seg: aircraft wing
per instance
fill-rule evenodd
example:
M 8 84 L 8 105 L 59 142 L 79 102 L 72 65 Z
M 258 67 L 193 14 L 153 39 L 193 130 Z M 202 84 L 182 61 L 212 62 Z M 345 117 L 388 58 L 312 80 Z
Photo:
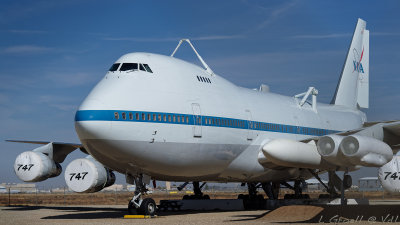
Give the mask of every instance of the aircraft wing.
M 38 141 L 18 140 L 5 140 L 8 142 L 24 143 L 37 144 L 44 145 L 50 147 L 51 147 L 51 151 L 52 157 L 54 161 L 59 163 L 63 162 L 67 155 L 79 148 L 83 153 L 88 154 L 82 144 L 72 143 L 57 142 L 43 141 Z
M 364 136 L 373 137 L 384 142 L 390 146 L 395 154 L 400 150 L 400 121 L 384 121 L 382 122 L 366 122 L 363 127 L 358 129 L 335 133 L 336 135 L 345 136 L 356 134 Z M 319 135 L 314 137 L 302 140 L 300 141 L 307 143 L 312 140 L 316 141 L 320 139 Z

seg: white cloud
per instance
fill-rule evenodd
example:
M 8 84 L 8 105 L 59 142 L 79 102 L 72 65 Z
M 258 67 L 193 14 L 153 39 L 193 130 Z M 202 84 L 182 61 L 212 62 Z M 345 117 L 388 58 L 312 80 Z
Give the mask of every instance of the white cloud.
M 68 73 L 53 73 L 45 75 L 45 79 L 49 80 L 57 84 L 58 85 L 65 87 L 73 87 L 80 86 L 97 81 L 99 78 L 99 76 L 87 73 L 81 72 L 77 73 L 72 73 L 74 74 Z
M 330 34 L 312 35 L 298 35 L 292 36 L 292 38 L 297 39 L 321 39 L 338 38 L 344 38 L 351 37 L 352 34 L 350 33 L 333 33 L 335 34 Z
M 125 37 L 105 37 L 107 38 L 103 38 L 103 40 L 116 41 L 125 41 L 146 42 L 172 42 L 178 41 L 184 37 L 177 37 L 156 38 L 145 38 Z M 189 37 L 185 37 L 191 40 L 217 40 L 236 39 L 240 39 L 246 37 L 242 35 L 209 35 L 209 36 Z
M 9 97 L 7 95 L 3 94 L 0 93 L 0 104 L 3 104 L 8 102 L 9 101 Z
M 41 53 L 48 52 L 54 50 L 53 48 L 45 47 L 41 46 L 29 45 L 20 45 L 16 46 L 11 46 L 6 48 L 1 51 L 1 53 L 6 54 L 24 54 Z
M 396 33 L 384 32 L 371 32 L 370 34 L 374 36 L 400 36 L 400 33 Z
M 17 29 L 13 29 L 11 30 L 7 30 L 8 33 L 23 34 L 42 34 L 47 33 L 47 31 L 37 30 L 29 30 Z
M 334 33 L 332 34 L 326 34 L 304 35 L 296 35 L 291 37 L 291 38 L 298 39 L 320 39 L 339 38 L 347 38 L 352 36 L 352 34 L 350 33 Z M 371 32 L 370 35 L 375 36 L 400 36 L 400 33 L 396 33 L 378 32 Z
M 268 17 L 257 26 L 257 29 L 261 29 L 267 26 L 278 19 L 280 17 L 288 11 L 297 4 L 297 1 L 291 1 L 283 4 L 278 7 L 271 10 L 271 9 L 258 6 L 258 7 L 263 9 Z

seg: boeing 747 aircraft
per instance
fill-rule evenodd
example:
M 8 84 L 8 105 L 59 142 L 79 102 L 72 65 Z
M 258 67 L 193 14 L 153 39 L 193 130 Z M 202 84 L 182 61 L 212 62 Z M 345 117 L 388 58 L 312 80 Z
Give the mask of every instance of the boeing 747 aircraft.
M 344 190 L 350 187 L 352 183 L 349 173 L 362 167 L 381 167 L 380 179 L 390 180 L 389 187 L 399 191 L 400 183 L 398 166 L 382 167 L 389 163 L 400 146 L 400 121 L 369 122 L 361 109 L 369 107 L 369 32 L 366 28 L 366 22 L 360 19 L 357 23 L 338 84 L 331 104 L 317 103 L 318 89 L 310 86 L 307 91 L 294 97 L 270 93 L 267 86 L 262 85 L 258 91 L 239 87 L 213 72 L 187 39 L 181 40 L 171 56 L 148 53 L 129 53 L 119 58 L 81 104 L 75 115 L 75 128 L 82 144 L 52 142 L 16 141 L 43 145 L 33 150 L 21 153 L 15 160 L 14 171 L 20 179 L 27 182 L 36 182 L 60 175 L 62 169 L 60 165 L 69 153 L 78 148 L 89 156 L 74 160 L 65 168 L 65 180 L 69 188 L 77 192 L 97 192 L 115 182 L 114 171 L 125 175 L 127 183 L 136 184 L 136 190 L 128 206 L 128 210 L 151 215 L 155 214 L 156 206 L 153 199 L 142 197 L 147 193 L 146 185 L 152 180 L 192 182 L 195 194 L 184 199 L 209 199 L 201 190 L 200 182 L 241 182 L 247 184 L 249 195 L 240 195 L 249 208 L 259 197 L 256 190 L 261 187 L 270 199 L 277 199 L 281 184 L 295 190 L 285 198 L 307 198 L 302 192 L 303 180 L 329 173 L 328 197 L 340 197 L 344 204 Z M 173 57 L 176 51 L 185 40 L 193 48 L 204 68 Z M 341 179 L 336 171 L 345 171 Z

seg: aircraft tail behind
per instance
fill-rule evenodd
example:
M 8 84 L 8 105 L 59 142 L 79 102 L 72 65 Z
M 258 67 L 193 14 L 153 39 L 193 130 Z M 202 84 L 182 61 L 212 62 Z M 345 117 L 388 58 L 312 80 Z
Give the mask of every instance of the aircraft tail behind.
M 366 30 L 366 22 L 359 18 L 358 20 L 348 52 L 336 90 L 336 91 L 331 103 L 332 104 L 345 106 L 351 108 L 369 108 L 369 30 Z

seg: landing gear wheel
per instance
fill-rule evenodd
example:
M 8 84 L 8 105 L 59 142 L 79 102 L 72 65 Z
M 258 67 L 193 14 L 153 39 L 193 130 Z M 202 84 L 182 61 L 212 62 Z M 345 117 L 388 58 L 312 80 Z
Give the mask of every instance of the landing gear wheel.
M 133 215 L 137 214 L 137 211 L 134 204 L 130 201 L 129 200 L 128 207 L 128 211 L 129 215 Z
M 347 189 L 351 187 L 352 185 L 352 179 L 350 175 L 344 175 L 343 182 L 344 188 Z
M 156 205 L 155 201 L 151 198 L 145 198 L 140 206 L 137 210 L 137 212 L 141 214 L 146 215 L 154 216 L 156 211 Z

